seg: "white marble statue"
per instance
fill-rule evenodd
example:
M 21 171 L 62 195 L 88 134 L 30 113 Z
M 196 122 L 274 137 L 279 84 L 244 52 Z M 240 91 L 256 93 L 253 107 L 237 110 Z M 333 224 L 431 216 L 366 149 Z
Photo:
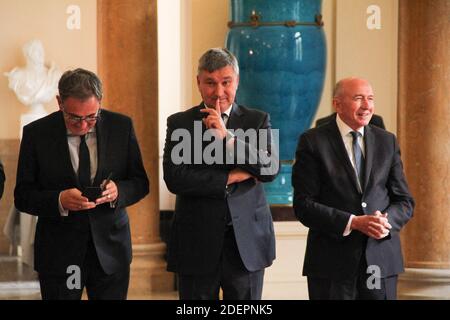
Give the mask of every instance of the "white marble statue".
M 56 97 L 58 82 L 62 74 L 60 70 L 52 62 L 49 68 L 45 65 L 44 56 L 44 49 L 40 40 L 33 40 L 26 43 L 23 47 L 23 51 L 26 61 L 26 67 L 16 67 L 9 72 L 4 74 L 9 78 L 9 88 L 13 90 L 20 102 L 30 107 L 29 115 L 41 116 L 47 114 L 43 105 Z
M 52 62 L 49 68 L 45 65 L 43 44 L 38 40 L 33 40 L 26 43 L 23 47 L 23 51 L 26 61 L 26 67 L 16 67 L 9 72 L 4 74 L 9 78 L 9 88 L 14 91 L 19 101 L 30 108 L 29 112 L 21 115 L 20 122 L 20 131 L 19 135 L 22 139 L 22 128 L 29 123 L 47 115 L 44 104 L 56 98 L 58 83 L 62 73 Z M 15 241 L 16 237 L 15 225 L 18 221 L 20 226 L 19 237 L 19 245 L 17 251 L 22 257 L 22 262 L 32 266 L 34 254 L 33 248 L 34 236 L 37 220 L 35 216 L 19 212 L 12 204 L 3 233 L 11 240 L 12 247 L 16 245 Z

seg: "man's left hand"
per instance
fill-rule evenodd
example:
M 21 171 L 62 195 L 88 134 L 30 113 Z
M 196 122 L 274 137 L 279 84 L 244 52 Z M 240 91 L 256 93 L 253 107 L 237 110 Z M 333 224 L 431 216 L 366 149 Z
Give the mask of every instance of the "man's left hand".
M 105 190 L 102 193 L 102 197 L 98 198 L 95 202 L 97 205 L 109 202 L 113 202 L 117 199 L 118 195 L 118 190 L 117 186 L 114 181 L 110 180 L 108 184 L 105 186 Z M 105 182 L 104 180 L 103 183 Z

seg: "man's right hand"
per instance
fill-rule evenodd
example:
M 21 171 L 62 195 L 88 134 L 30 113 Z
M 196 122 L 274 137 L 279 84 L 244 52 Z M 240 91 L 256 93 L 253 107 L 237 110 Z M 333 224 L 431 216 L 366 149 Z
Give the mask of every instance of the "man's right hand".
M 60 201 L 62 206 L 65 210 L 76 211 L 86 210 L 91 209 L 96 207 L 96 204 L 93 202 L 89 202 L 88 198 L 82 196 L 81 191 L 75 188 L 71 188 L 73 189 L 68 189 L 61 192 L 60 197 Z
M 251 174 L 246 171 L 239 168 L 237 168 L 230 171 L 228 177 L 227 185 L 244 181 L 251 178 L 255 178 Z
M 393 227 L 389 223 L 387 217 L 387 213 L 383 214 L 377 210 L 373 215 L 369 215 L 355 216 L 352 220 L 351 225 L 351 229 L 360 231 L 370 237 L 377 239 L 381 239 L 385 237 L 389 234 L 389 230 Z

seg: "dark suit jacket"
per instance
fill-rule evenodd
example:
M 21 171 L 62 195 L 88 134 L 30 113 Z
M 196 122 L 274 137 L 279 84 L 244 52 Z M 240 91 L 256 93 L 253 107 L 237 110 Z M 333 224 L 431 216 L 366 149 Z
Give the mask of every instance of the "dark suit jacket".
M 403 265 L 399 234 L 400 230 L 412 216 L 414 203 L 408 189 L 404 174 L 397 140 L 393 134 L 371 125 L 365 127 L 365 179 L 363 195 L 358 191 L 356 175 L 346 151 L 336 122 L 332 121 L 326 125 L 305 132 L 300 138 L 296 154 L 296 160 L 293 168 L 294 206 L 296 216 L 309 230 L 303 271 L 303 275 L 324 278 L 338 279 L 354 277 L 357 273 L 361 255 L 365 255 L 368 265 L 380 266 L 382 278 L 403 272 Z M 351 215 L 371 214 L 377 210 L 388 213 L 388 219 L 392 227 L 390 235 L 380 240 L 369 238 L 361 232 L 354 230 L 345 238 L 343 233 Z
M 175 164 L 170 157 L 178 141 L 170 141 L 175 129 L 182 129 L 190 136 L 191 150 L 191 161 L 194 157 L 194 143 L 201 143 L 201 137 L 194 137 L 194 121 L 198 121 L 200 135 L 207 129 L 201 122 L 202 114 L 199 110 L 204 107 L 200 105 L 169 117 L 167 123 L 167 131 L 163 163 L 165 181 L 169 190 L 177 195 L 175 212 L 168 251 L 168 270 L 184 274 L 198 275 L 214 272 L 218 265 L 222 250 L 225 230 L 227 223 L 227 213 L 231 215 L 235 236 L 240 255 L 246 268 L 250 271 L 260 270 L 270 265 L 275 257 L 275 241 L 271 214 L 261 182 L 272 181 L 278 172 L 278 157 L 276 173 L 262 174 L 261 169 L 265 166 L 259 159 L 255 165 L 248 162 L 239 165 L 233 164 L 208 164 L 204 162 L 197 164 Z M 270 129 L 269 114 L 234 104 L 227 125 L 228 129 Z M 239 166 L 258 178 L 257 183 L 252 179 L 226 187 L 229 171 Z M 249 155 L 245 160 L 254 159 L 258 150 L 253 146 L 238 139 L 236 144 L 245 148 Z M 273 152 L 269 136 L 265 152 Z M 204 142 L 199 149 L 203 151 L 209 142 Z M 237 152 L 236 157 L 243 157 L 243 153 Z
M 0 163 L 0 200 L 2 196 L 4 191 L 5 176 L 3 166 L 1 162 Z
M 318 127 L 319 127 L 328 123 L 331 121 L 334 121 L 336 118 L 336 113 L 332 113 L 332 114 L 326 117 L 321 118 L 316 120 L 315 126 Z M 370 124 L 376 126 L 380 128 L 385 129 L 385 127 L 384 122 L 382 117 L 375 114 L 374 113 L 369 123 Z
M 149 192 L 149 182 L 142 162 L 141 155 L 130 117 L 102 110 L 101 119 L 96 124 L 98 156 L 98 168 L 93 185 L 97 186 L 112 172 L 112 180 L 117 184 L 119 195 L 116 208 L 111 208 L 108 202 L 88 211 L 70 212 L 68 217 L 61 217 L 58 207 L 59 193 L 65 189 L 80 188 L 77 177 L 71 163 L 64 120 L 60 111 L 51 114 L 24 127 L 20 149 L 15 194 L 15 206 L 21 211 L 38 216 L 35 239 L 35 269 L 39 272 L 53 274 L 66 274 L 66 270 L 69 265 L 81 266 L 88 241 L 89 232 L 91 232 L 100 263 L 106 273 L 110 274 L 125 268 L 131 261 L 131 244 L 129 220 L 125 207 L 134 204 Z

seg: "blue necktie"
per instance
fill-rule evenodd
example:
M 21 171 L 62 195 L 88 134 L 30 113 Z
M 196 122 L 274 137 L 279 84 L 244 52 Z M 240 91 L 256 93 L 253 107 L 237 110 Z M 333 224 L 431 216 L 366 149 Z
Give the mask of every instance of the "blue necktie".
M 91 185 L 90 162 L 90 157 L 89 150 L 86 143 L 85 136 L 86 135 L 82 135 L 81 137 L 80 135 L 79 157 L 79 165 L 78 174 L 79 182 L 82 188 L 83 187 L 89 186 Z
M 352 144 L 355 161 L 356 170 L 360 184 L 362 190 L 363 190 L 364 184 L 364 160 L 363 156 L 362 151 L 358 142 L 358 137 L 362 135 L 361 134 L 360 132 L 352 131 L 350 132 L 353 138 L 353 144 Z

